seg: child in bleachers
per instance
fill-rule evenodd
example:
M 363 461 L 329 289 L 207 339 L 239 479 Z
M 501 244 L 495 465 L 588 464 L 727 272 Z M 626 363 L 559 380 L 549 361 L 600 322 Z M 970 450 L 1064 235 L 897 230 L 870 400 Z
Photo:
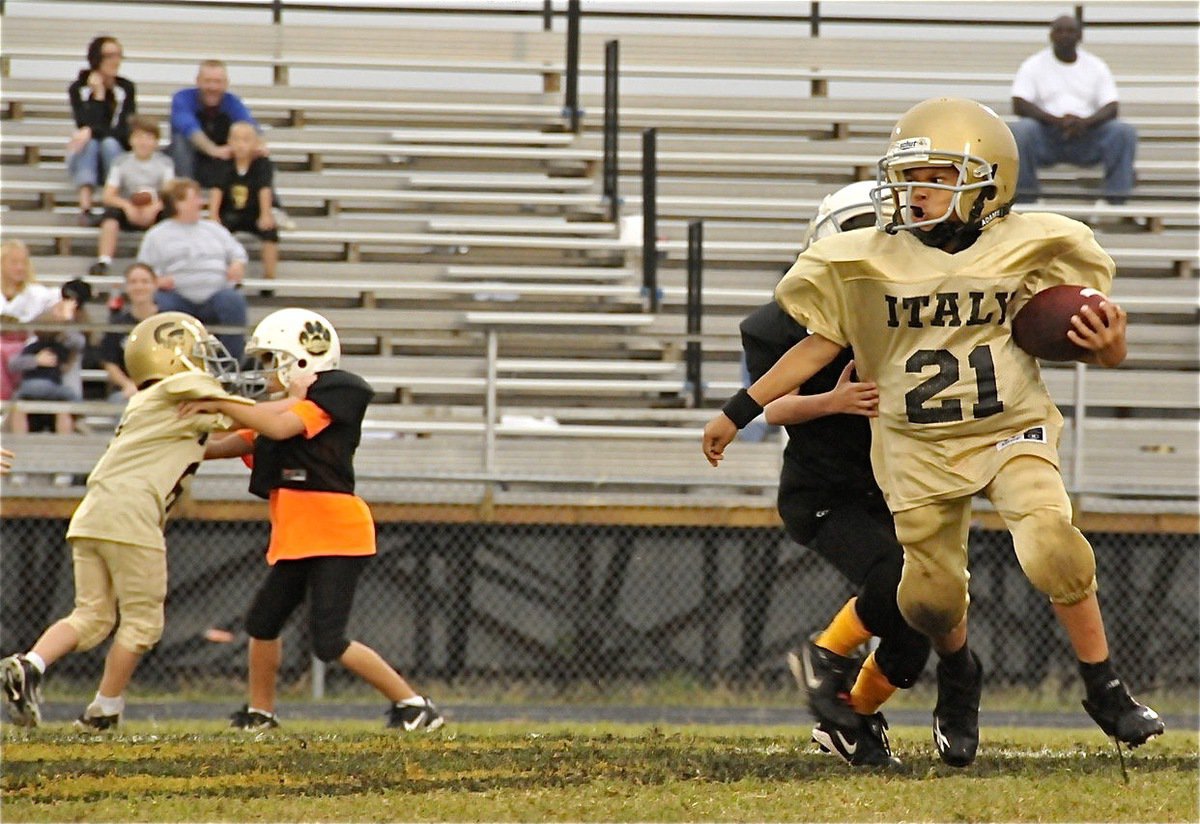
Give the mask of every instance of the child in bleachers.
M 107 273 L 116 249 L 119 229 L 134 231 L 149 228 L 164 217 L 163 202 L 158 193 L 174 178 L 174 165 L 172 159 L 157 151 L 160 134 L 159 124 L 154 119 L 143 116 L 136 116 L 130 119 L 130 143 L 133 151 L 121 155 L 114 163 L 106 182 L 102 201 L 106 208 L 102 219 L 97 261 L 88 272 L 93 275 L 103 275 Z
M 262 242 L 262 257 L 264 277 L 271 279 L 275 278 L 278 259 L 278 234 L 272 209 L 273 199 L 273 167 L 268 158 L 259 155 L 260 137 L 251 122 L 239 121 L 230 127 L 228 143 L 232 151 L 232 159 L 225 164 L 217 183 L 211 190 L 209 206 L 211 218 L 218 220 L 231 232 L 245 231 L 256 235 Z
M 72 346 L 72 339 L 60 332 L 50 332 L 40 331 L 25 347 L 20 355 L 13 359 L 13 365 L 22 375 L 21 383 L 14 396 L 17 400 L 78 401 L 82 398 L 74 389 L 64 383 L 63 376 L 72 360 L 80 355 L 79 349 Z M 20 434 L 28 432 L 28 416 L 19 406 L 15 404 L 11 414 L 12 432 Z M 54 415 L 55 432 L 59 434 L 71 434 L 74 430 L 73 416 L 68 412 L 59 412 Z

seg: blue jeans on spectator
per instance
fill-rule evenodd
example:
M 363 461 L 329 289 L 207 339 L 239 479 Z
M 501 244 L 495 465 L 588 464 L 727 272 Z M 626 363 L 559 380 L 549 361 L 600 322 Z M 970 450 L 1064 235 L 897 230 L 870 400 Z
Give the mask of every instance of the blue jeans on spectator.
M 1030 118 L 1022 118 L 1011 126 L 1020 154 L 1020 170 L 1017 188 L 1019 202 L 1032 202 L 1039 194 L 1037 168 L 1062 163 L 1083 167 L 1103 164 L 1105 173 L 1104 198 L 1113 204 L 1122 204 L 1134 186 L 1134 163 L 1137 141 L 1136 129 L 1127 123 L 1113 119 L 1092 128 L 1077 137 L 1066 139 L 1059 129 Z
M 103 185 L 112 163 L 124 150 L 120 143 L 113 137 L 89 140 L 80 150 L 67 158 L 68 170 L 75 187 L 90 186 L 94 188 Z
M 175 290 L 159 290 L 154 297 L 159 311 L 176 311 L 183 312 L 197 318 L 206 325 L 220 325 L 245 327 L 247 323 L 247 302 L 242 293 L 230 287 L 218 291 L 201 303 L 196 303 L 183 297 Z M 233 357 L 240 361 L 244 350 L 244 334 L 218 334 L 218 339 L 222 341 Z
M 81 401 L 80 395 L 68 387 L 47 378 L 25 378 L 13 396 L 19 399 L 55 401 Z
M 174 177 L 195 179 L 194 174 L 196 149 L 193 143 L 184 135 L 172 133 L 169 152 L 174 164 Z

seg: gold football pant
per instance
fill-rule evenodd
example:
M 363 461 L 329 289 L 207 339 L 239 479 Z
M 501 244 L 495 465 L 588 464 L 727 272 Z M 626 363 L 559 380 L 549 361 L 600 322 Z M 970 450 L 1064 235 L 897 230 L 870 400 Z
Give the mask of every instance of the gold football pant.
M 1094 554 L 1089 543 L 1071 522 L 1071 506 L 1060 474 L 1050 462 L 1036 456 L 1020 455 L 1005 463 L 984 491 L 1011 532 L 1019 564 L 1032 584 L 1054 603 L 1070 605 L 1082 600 L 1096 590 Z M 897 598 L 901 612 L 911 626 L 935 638 L 950 632 L 964 619 L 969 601 L 967 537 L 971 511 L 970 495 L 895 513 L 896 533 L 906 553 Z
M 164 623 L 164 605 L 167 589 L 166 553 L 163 549 L 85 538 L 72 539 L 75 586 L 75 608 L 65 620 L 78 632 L 80 639 L 75 651 L 85 651 L 98 645 L 111 633 L 117 621 L 119 607 L 120 623 L 115 640 L 132 653 L 145 653 L 161 639 Z

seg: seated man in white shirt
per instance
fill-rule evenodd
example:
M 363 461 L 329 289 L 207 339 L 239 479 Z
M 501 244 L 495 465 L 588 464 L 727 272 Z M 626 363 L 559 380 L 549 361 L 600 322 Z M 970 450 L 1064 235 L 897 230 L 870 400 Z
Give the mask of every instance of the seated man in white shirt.
M 1033 202 L 1039 195 L 1037 168 L 1066 162 L 1078 166 L 1105 165 L 1104 197 L 1109 203 L 1122 204 L 1133 187 L 1137 136 L 1134 127 L 1117 119 L 1118 101 L 1117 89 L 1111 72 L 1103 60 L 1077 46 L 1081 39 L 1080 23 L 1072 16 L 1061 16 L 1053 22 L 1050 34 L 1051 46 L 1026 59 L 1016 73 L 1011 92 L 1014 113 L 1022 119 L 1011 126 L 1019 148 L 1020 162 L 1017 202 Z

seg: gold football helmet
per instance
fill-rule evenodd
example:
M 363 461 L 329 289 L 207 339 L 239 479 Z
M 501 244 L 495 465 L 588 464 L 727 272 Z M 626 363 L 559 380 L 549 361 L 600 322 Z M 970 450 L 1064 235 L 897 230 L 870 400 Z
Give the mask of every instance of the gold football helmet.
M 878 227 L 888 232 L 934 225 L 946 221 L 954 213 L 965 227 L 982 229 L 1008 212 L 1015 197 L 1019 168 L 1016 142 L 1007 124 L 991 109 L 972 100 L 953 98 L 935 98 L 916 104 L 901 117 L 892 131 L 887 154 L 878 161 L 876 185 L 872 192 Z M 950 207 L 943 216 L 923 220 L 910 213 L 908 206 L 912 189 L 918 185 L 923 188 L 951 190 L 955 193 Z M 930 166 L 952 166 L 959 172 L 955 185 L 929 183 L 908 183 L 904 177 L 905 170 Z
M 140 322 L 129 335 L 124 352 L 126 371 L 140 389 L 147 381 L 160 380 L 182 372 L 208 373 L 219 380 L 225 387 L 237 386 L 238 365 L 222 343 L 208 332 L 199 320 L 182 312 L 162 312 L 154 315 Z

